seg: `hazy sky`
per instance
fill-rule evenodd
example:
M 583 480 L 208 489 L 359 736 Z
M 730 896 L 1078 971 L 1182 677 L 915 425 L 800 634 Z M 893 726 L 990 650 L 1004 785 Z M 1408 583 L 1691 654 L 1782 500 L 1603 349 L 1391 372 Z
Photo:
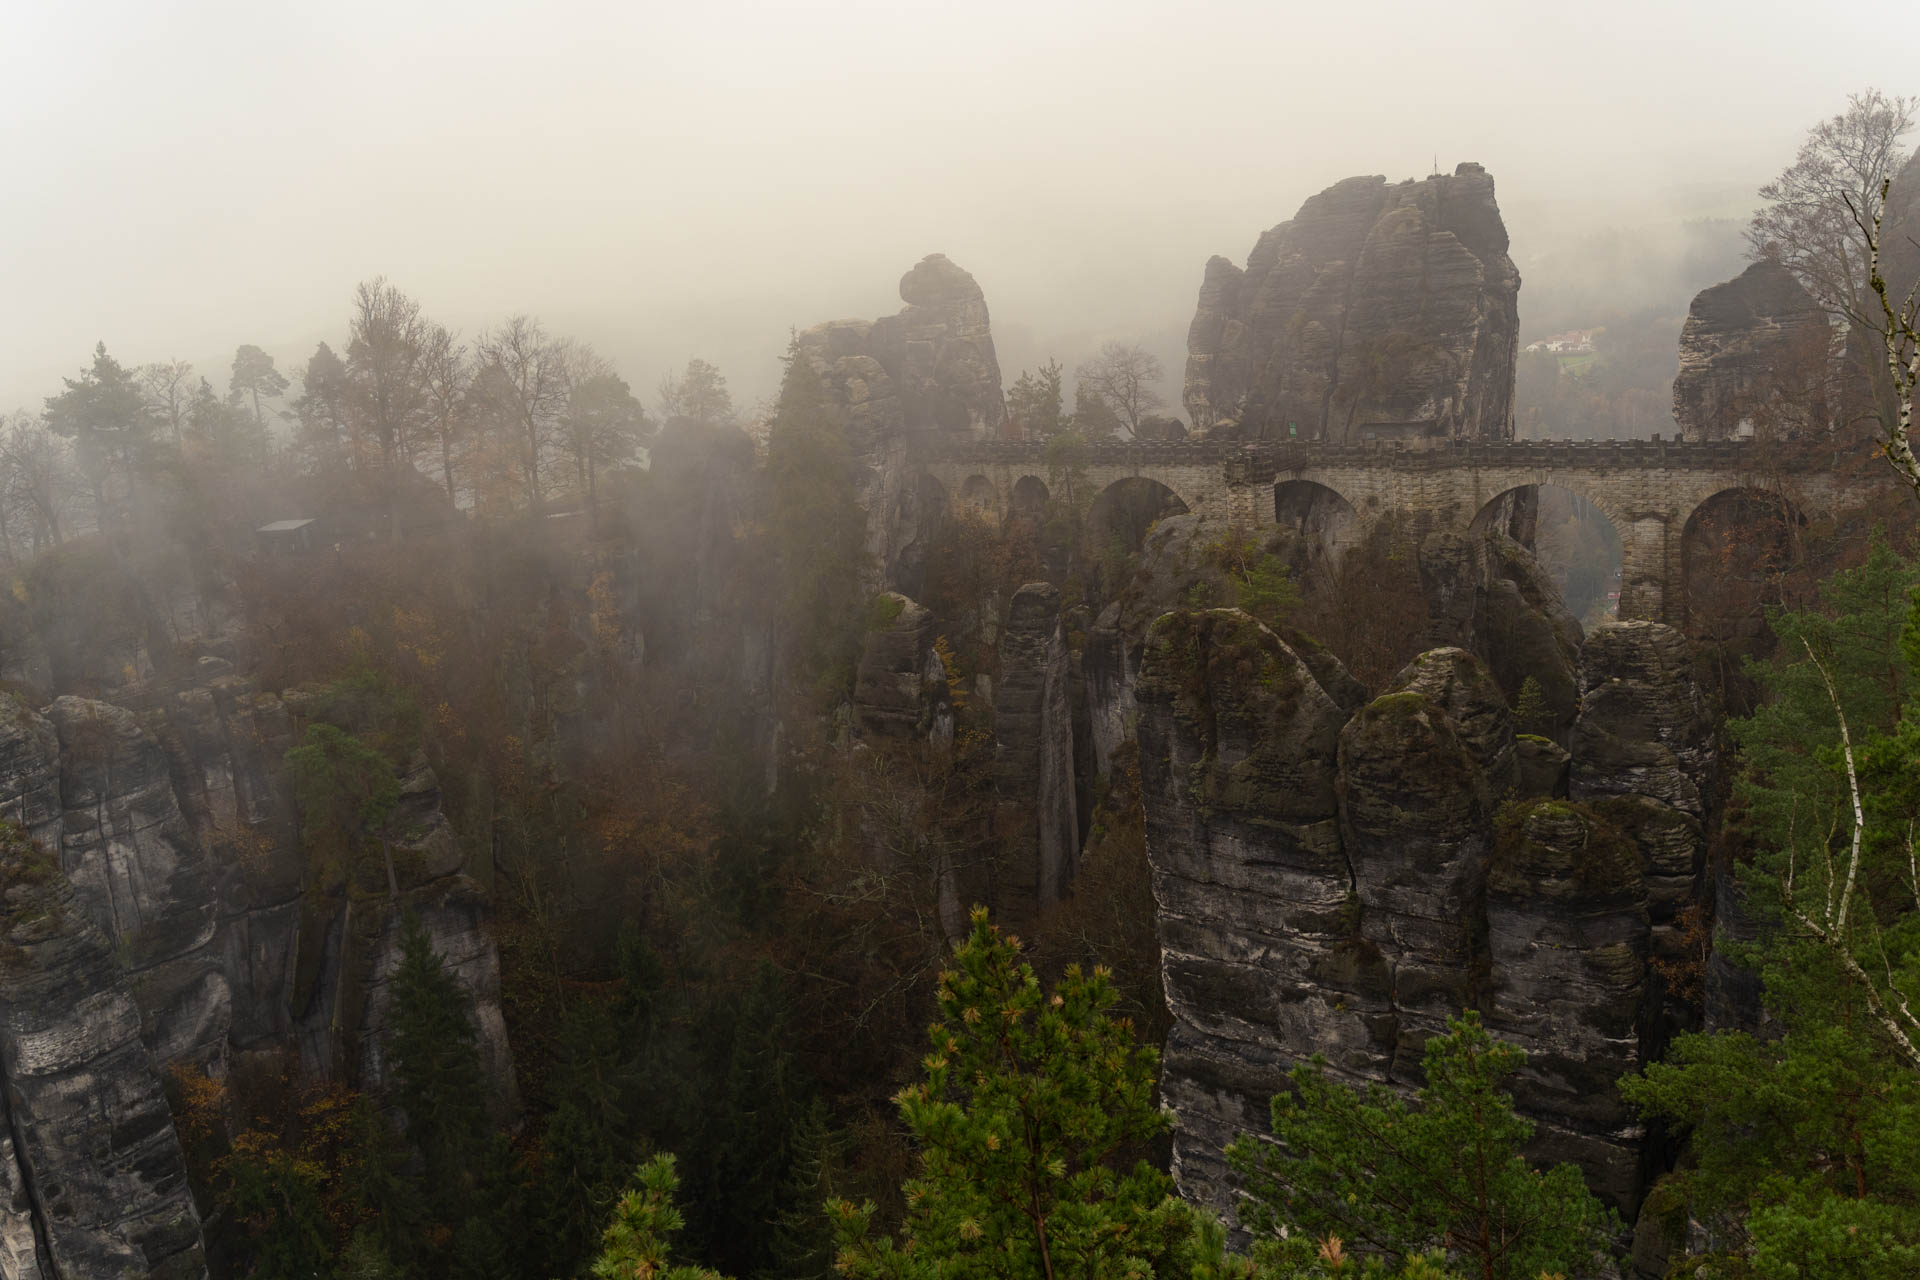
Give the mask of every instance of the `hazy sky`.
M 1492 170 L 1520 264 L 1590 227 L 1704 213 L 1738 214 L 1749 191 L 1788 161 L 1806 127 L 1862 86 L 1920 91 L 1920 29 L 1896 4 L 1577 0 L 1512 3 L 1045 3 L 655 3 L 72 0 L 0 0 L 0 409 L 38 406 L 102 339 L 121 360 L 193 359 L 223 388 L 233 346 L 260 343 L 292 374 L 317 339 L 340 340 L 354 282 L 381 272 L 466 333 L 522 310 L 598 345 L 648 400 L 662 371 L 696 353 L 718 360 L 744 400 L 771 389 L 789 326 L 895 311 L 898 276 L 924 253 L 941 250 L 974 273 L 986 291 L 1007 372 L 1050 350 L 1071 361 L 1104 336 L 1167 338 L 1184 331 L 1207 256 L 1244 257 L 1257 235 L 1318 189 L 1355 172 L 1406 178 L 1474 159 Z

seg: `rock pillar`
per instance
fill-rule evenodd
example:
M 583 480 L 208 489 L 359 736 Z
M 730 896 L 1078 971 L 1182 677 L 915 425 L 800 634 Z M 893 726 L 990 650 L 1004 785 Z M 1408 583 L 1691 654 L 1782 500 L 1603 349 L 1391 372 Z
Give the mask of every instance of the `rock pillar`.
M 1064 897 L 1078 845 L 1068 654 L 1061 619 L 1059 590 L 1047 582 L 1025 584 L 1012 598 L 1000 646 L 1001 675 L 995 690 L 996 776 L 997 803 L 994 823 L 1002 844 L 995 899 L 1003 918 L 1020 926 L 1032 921 L 1041 909 Z

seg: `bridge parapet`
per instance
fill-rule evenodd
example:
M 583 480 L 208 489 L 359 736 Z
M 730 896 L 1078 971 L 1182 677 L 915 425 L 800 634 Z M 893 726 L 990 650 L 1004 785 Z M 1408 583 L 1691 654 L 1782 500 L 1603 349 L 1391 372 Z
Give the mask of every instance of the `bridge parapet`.
M 1230 442 L 1226 441 L 1094 443 L 1077 450 L 1076 463 L 1089 466 L 1148 468 L 1170 466 L 1227 465 L 1248 477 L 1330 467 L 1360 467 L 1412 471 L 1523 467 L 1529 468 L 1741 471 L 1758 455 L 1748 441 L 1633 440 L 1456 442 L 1429 449 L 1410 449 L 1392 442 Z M 1044 442 L 980 441 L 948 445 L 935 455 L 937 462 L 1001 466 L 1045 466 L 1050 451 Z

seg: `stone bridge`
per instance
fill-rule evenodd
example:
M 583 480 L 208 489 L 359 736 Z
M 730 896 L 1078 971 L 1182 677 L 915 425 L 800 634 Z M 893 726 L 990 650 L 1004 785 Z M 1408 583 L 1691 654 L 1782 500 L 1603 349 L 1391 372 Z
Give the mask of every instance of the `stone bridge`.
M 1381 441 L 1360 444 L 1207 442 L 1098 444 L 1080 450 L 1071 479 L 1095 496 L 1146 486 L 1190 510 L 1256 529 L 1282 521 L 1321 533 L 1336 552 L 1364 538 L 1380 519 L 1397 513 L 1417 531 L 1480 528 L 1502 510 L 1498 500 L 1532 486 L 1555 485 L 1587 500 L 1608 518 L 1621 540 L 1623 564 L 1619 617 L 1679 622 L 1683 606 L 1683 545 L 1698 515 L 1727 495 L 1759 492 L 1802 519 L 1831 512 L 1860 480 L 1820 466 L 1785 475 L 1748 441 L 1682 442 L 1656 439 L 1623 441 L 1464 443 L 1417 451 Z M 1049 463 L 1045 445 L 1023 442 L 977 442 L 949 447 L 926 462 L 924 470 L 944 488 L 948 503 L 996 516 L 1043 507 L 1069 473 Z

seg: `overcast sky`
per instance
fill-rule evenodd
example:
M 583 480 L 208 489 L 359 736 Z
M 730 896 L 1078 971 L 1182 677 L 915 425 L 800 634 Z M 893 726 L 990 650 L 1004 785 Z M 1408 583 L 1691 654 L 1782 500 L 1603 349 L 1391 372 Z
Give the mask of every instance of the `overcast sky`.
M 221 389 L 235 344 L 265 345 L 292 374 L 318 339 L 340 340 L 354 282 L 381 272 L 466 333 L 520 310 L 598 345 L 648 400 L 661 372 L 697 353 L 718 360 L 745 400 L 771 389 L 789 326 L 896 311 L 898 276 L 924 253 L 940 250 L 974 273 L 986 291 L 1007 372 L 1050 350 L 1070 360 L 1101 339 L 1182 333 L 1209 254 L 1243 260 L 1257 234 L 1325 185 L 1356 172 L 1406 178 L 1474 159 L 1492 170 L 1520 265 L 1594 227 L 1744 211 L 1750 191 L 1786 163 L 1807 127 L 1861 87 L 1920 91 L 1920 26 L 1900 4 L 1573 0 L 1514 3 L 1190 3 L 1078 2 L 627 3 L 0 0 L 0 408 L 35 407 L 103 341 L 126 363 L 180 357 L 208 367 Z

